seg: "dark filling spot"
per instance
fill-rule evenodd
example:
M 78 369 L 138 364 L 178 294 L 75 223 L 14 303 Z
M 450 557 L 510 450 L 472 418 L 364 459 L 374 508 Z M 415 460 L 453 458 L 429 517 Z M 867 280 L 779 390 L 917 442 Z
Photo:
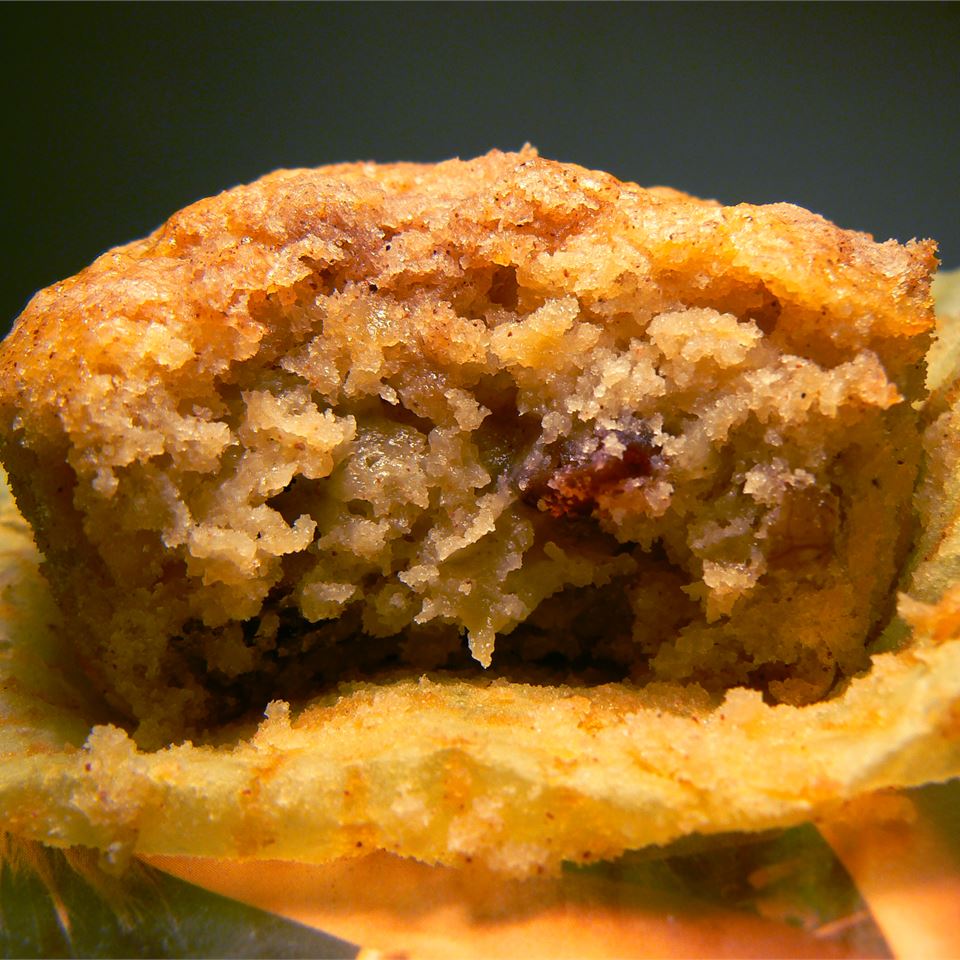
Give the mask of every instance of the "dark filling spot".
M 601 499 L 615 495 L 628 481 L 651 476 L 658 465 L 658 449 L 647 426 L 640 423 L 627 429 L 602 430 L 558 444 L 548 451 L 531 454 L 519 469 L 515 481 L 524 502 L 557 518 L 589 516 L 594 512 Z

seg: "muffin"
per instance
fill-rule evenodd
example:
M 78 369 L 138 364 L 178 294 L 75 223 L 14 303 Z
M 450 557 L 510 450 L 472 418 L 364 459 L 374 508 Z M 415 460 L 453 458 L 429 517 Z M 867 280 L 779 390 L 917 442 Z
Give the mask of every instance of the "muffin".
M 300 750 L 329 765 L 342 748 L 372 763 L 405 741 L 435 765 L 452 744 L 434 739 L 445 724 L 524 728 L 535 714 L 624 732 L 649 710 L 680 745 L 690 725 L 709 720 L 729 732 L 723 704 L 745 703 L 743 718 L 834 716 L 895 612 L 895 584 L 916 532 L 912 500 L 922 456 L 920 413 L 932 326 L 933 243 L 878 243 L 789 204 L 727 206 L 542 159 L 530 149 L 432 165 L 354 164 L 276 173 L 180 211 L 147 239 L 110 251 L 77 276 L 36 294 L 0 350 L 0 450 L 19 508 L 32 526 L 72 660 L 109 722 L 87 744 L 126 762 L 140 750 L 244 750 L 257 716 L 291 749 L 289 706 L 309 703 Z M 457 828 L 412 801 L 403 830 L 362 806 L 363 843 L 440 859 L 491 846 L 489 816 Z M 572 812 L 564 814 L 570 842 L 529 833 L 529 864 L 590 857 L 638 843 L 626 825 L 650 813 L 642 804 L 586 852 Z M 499 785 L 465 773 L 467 798 L 523 792 L 495 762 Z M 358 710 L 395 718 L 398 728 L 379 727 L 358 755 Z M 680 814 L 646 830 L 647 841 L 694 829 Z M 350 832 L 314 824 L 309 831 L 343 852 Z M 400 841 L 413 817 L 431 821 L 416 841 Z M 605 777 L 627 759 L 605 746 Z M 675 784 L 674 762 L 658 761 L 657 775 Z M 414 763 L 400 777 L 408 786 L 427 774 Z

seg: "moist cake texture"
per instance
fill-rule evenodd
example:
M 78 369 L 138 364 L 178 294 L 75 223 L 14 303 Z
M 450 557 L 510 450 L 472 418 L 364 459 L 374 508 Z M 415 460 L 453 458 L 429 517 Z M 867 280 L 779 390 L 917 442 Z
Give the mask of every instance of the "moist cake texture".
M 725 207 L 665 189 L 648 190 L 525 151 L 428 166 L 355 164 L 277 173 L 187 208 L 146 239 L 109 252 L 76 277 L 36 294 L 0 351 L 0 451 L 20 508 L 35 529 L 49 581 L 72 629 L 82 667 L 148 745 L 196 735 L 279 697 L 304 699 L 343 680 L 423 674 L 494 675 L 534 683 L 684 684 L 709 696 L 739 685 L 760 689 L 770 701 L 803 704 L 822 699 L 868 664 L 868 644 L 892 610 L 891 588 L 912 536 L 910 501 L 921 455 L 916 410 L 932 319 L 929 278 L 936 259 L 930 242 L 879 244 L 789 204 Z

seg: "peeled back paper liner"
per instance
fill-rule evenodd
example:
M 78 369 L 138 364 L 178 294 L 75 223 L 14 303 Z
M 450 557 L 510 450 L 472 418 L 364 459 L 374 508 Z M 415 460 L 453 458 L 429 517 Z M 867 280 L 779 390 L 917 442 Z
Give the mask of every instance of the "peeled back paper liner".
M 0 826 L 8 835 L 56 846 L 87 845 L 119 861 L 132 854 L 181 854 L 321 862 L 382 849 L 440 864 L 477 860 L 516 874 L 549 868 L 564 860 L 587 862 L 687 835 L 777 828 L 824 816 L 849 799 L 878 789 L 945 780 L 960 774 L 960 393 L 955 386 L 960 364 L 960 272 L 937 278 L 942 334 L 931 352 L 924 471 L 916 498 L 920 534 L 900 584 L 898 613 L 881 638 L 870 668 L 830 699 L 810 706 L 767 705 L 758 691 L 733 688 L 720 706 L 709 708 L 666 688 L 533 686 L 509 682 L 416 679 L 352 685 L 302 707 L 273 701 L 259 727 L 225 729 L 215 743 L 178 743 L 153 752 L 141 751 L 89 691 L 71 657 L 71 628 L 60 617 L 40 572 L 31 533 L 4 487 L 0 501 Z

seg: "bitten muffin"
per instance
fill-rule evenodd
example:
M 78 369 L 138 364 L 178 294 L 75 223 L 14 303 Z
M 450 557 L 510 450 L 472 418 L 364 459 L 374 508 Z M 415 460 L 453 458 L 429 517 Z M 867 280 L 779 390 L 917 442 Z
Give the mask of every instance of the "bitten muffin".
M 198 735 L 280 698 L 304 700 L 345 680 L 431 675 L 494 676 L 536 684 L 680 684 L 709 698 L 737 686 L 759 689 L 770 702 L 814 703 L 867 666 L 870 641 L 893 610 L 892 586 L 911 539 L 911 499 L 921 454 L 917 415 L 932 318 L 929 278 L 936 261 L 931 242 L 878 243 L 789 204 L 729 207 L 540 158 L 528 150 L 436 165 L 356 164 L 276 173 L 186 208 L 144 240 L 110 251 L 74 278 L 37 293 L 0 349 L 0 452 L 20 508 L 31 523 L 84 670 L 148 746 Z

